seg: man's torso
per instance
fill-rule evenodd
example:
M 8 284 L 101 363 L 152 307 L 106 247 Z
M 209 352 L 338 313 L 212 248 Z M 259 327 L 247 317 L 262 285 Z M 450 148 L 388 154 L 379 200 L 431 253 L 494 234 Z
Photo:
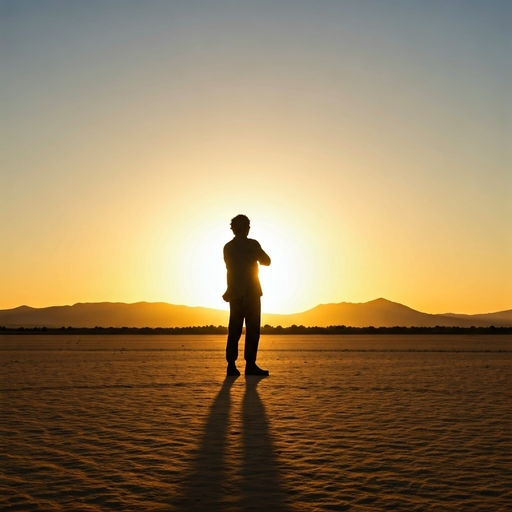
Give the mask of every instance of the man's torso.
M 255 240 L 247 238 L 239 238 L 235 237 L 224 246 L 224 258 L 226 263 L 228 287 L 227 294 L 229 301 L 241 297 L 251 295 L 262 296 L 262 291 L 258 275 L 258 260 L 263 252 L 259 243 Z

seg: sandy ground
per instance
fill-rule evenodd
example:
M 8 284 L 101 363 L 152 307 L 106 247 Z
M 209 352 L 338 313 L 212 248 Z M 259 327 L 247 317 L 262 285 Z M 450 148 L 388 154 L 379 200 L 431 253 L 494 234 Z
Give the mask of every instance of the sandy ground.
M 223 337 L 154 337 L 0 336 L 0 425 L 1 433 L 0 506 L 1 510 L 140 511 L 504 511 L 512 510 L 512 337 L 373 337 L 269 336 L 262 338 L 259 363 L 272 372 L 269 378 L 224 378 Z

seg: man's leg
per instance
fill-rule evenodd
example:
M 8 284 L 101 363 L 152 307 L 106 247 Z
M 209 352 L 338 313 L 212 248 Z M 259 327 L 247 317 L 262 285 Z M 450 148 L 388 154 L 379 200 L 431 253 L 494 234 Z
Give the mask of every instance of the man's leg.
M 260 335 L 261 313 L 261 304 L 259 296 L 251 296 L 249 297 L 245 297 L 246 310 L 246 328 L 245 351 L 245 355 L 246 365 L 245 374 L 248 375 L 269 376 L 268 370 L 261 370 L 256 364 L 257 353 Z
M 239 298 L 230 302 L 230 313 L 226 351 L 226 359 L 228 363 L 232 363 L 234 364 L 238 357 L 238 345 L 242 332 L 244 317 L 243 299 Z

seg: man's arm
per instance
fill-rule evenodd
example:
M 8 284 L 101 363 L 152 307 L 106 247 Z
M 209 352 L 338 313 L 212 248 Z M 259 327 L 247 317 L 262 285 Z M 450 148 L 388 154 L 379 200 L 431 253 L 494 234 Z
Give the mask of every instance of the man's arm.
M 258 260 L 260 264 L 264 266 L 268 266 L 271 264 L 271 260 L 269 256 L 262 250 L 262 258 L 261 258 Z
M 257 260 L 260 264 L 264 266 L 268 266 L 272 263 L 270 258 L 261 247 L 259 243 L 258 244 L 258 250 L 259 248 Z

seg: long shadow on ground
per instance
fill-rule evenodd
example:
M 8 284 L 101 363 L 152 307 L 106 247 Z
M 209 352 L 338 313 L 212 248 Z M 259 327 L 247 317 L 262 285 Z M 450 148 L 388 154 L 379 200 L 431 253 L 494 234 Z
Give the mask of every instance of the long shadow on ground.
M 230 420 L 231 408 L 231 390 L 237 378 L 227 377 L 223 383 L 209 411 L 197 452 L 192 462 L 190 470 L 185 477 L 182 491 L 173 503 L 177 510 L 197 511 L 202 510 L 210 510 L 218 512 L 233 511 L 255 512 L 259 511 L 278 510 L 284 512 L 290 511 L 285 502 L 286 493 L 282 486 L 278 462 L 270 433 L 268 420 L 264 406 L 258 394 L 257 387 L 263 378 L 254 376 L 247 376 L 245 391 L 242 402 L 242 436 L 227 436 L 234 422 Z M 230 454 L 241 453 L 241 460 L 227 460 L 227 443 L 238 444 L 241 438 L 241 451 L 230 450 Z
M 279 465 L 269 427 L 269 423 L 264 405 L 257 391 L 257 386 L 265 378 L 254 376 L 246 376 L 246 388 L 242 403 L 243 427 L 243 453 L 240 488 L 241 489 L 239 502 L 242 510 L 249 512 L 267 510 L 277 510 L 285 512 L 290 510 L 285 501 L 286 494 L 282 485 Z

